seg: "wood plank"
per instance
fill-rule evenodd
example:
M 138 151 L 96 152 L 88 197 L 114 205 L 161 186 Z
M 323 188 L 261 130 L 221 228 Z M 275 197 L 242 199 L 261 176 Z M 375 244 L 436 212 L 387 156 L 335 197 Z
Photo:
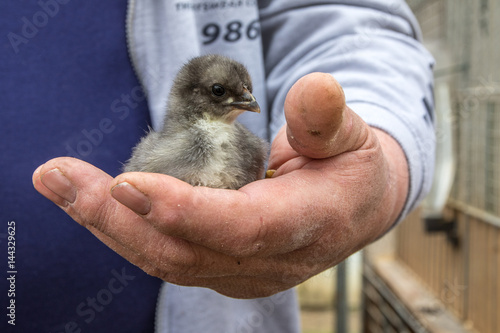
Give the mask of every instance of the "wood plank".
M 478 321 L 477 314 L 474 309 L 479 305 L 477 302 L 477 295 L 475 292 L 475 288 L 478 283 L 478 276 L 476 273 L 478 268 L 478 264 L 476 260 L 474 260 L 476 256 L 478 251 L 477 247 L 478 241 L 477 229 L 474 224 L 475 223 L 470 223 L 469 236 L 470 243 L 469 262 L 468 276 L 469 284 L 467 292 L 468 296 L 467 309 L 467 319 L 472 322 L 475 326 Z
M 488 262 L 487 259 L 487 225 L 474 219 L 471 219 L 470 236 L 471 234 L 470 255 L 470 267 L 469 272 L 470 276 L 470 280 L 468 293 L 469 297 L 469 305 L 468 307 L 469 317 L 478 331 L 488 333 L 489 332 L 487 321 L 487 302 L 490 298 L 486 274 Z
M 488 243 L 487 252 L 488 256 L 487 265 L 487 275 L 488 283 L 486 289 L 486 299 L 490 301 L 485 302 L 488 307 L 487 309 L 488 313 L 487 320 L 490 332 L 498 332 L 498 328 L 496 322 L 498 316 L 496 295 L 499 282 L 499 276 L 497 271 L 498 267 L 496 265 L 498 254 L 498 246 L 497 242 L 499 230 L 489 225 L 487 227 L 487 245 Z
M 498 309 L 500 309 L 500 231 L 497 230 L 496 235 L 496 261 L 494 265 L 495 265 L 496 269 L 496 292 L 493 294 L 495 298 L 495 305 L 494 303 L 496 315 L 495 318 L 496 319 L 495 324 L 496 331 L 499 332 L 500 330 L 500 315 L 498 315 Z
M 478 319 L 479 317 L 482 325 L 477 327 L 482 327 L 481 332 L 490 333 L 499 333 L 497 332 L 491 332 L 489 325 L 488 316 L 489 312 L 488 307 L 489 302 L 487 300 L 491 299 L 488 288 L 488 265 L 489 267 L 488 245 L 487 240 L 489 235 L 487 234 L 489 226 L 475 219 L 474 224 L 478 230 L 478 237 L 480 242 L 480 246 L 478 246 L 478 251 L 474 260 L 478 261 L 479 270 L 475 273 L 480 276 L 478 280 L 480 281 L 479 285 L 475 286 L 477 292 L 478 302 L 479 306 L 474 310 L 478 312 Z
M 464 214 L 457 215 L 458 227 L 458 232 L 460 239 L 460 245 L 459 249 L 452 249 L 450 255 L 453 260 L 449 260 L 452 264 L 448 280 L 455 285 L 462 291 L 459 295 L 455 297 L 452 303 L 455 310 L 460 319 L 465 320 L 466 318 L 465 307 L 466 299 L 466 293 L 465 291 L 468 286 L 467 274 L 466 270 L 468 266 L 467 261 L 466 263 L 469 244 L 468 236 L 468 219 Z
M 446 264 L 448 260 L 448 251 L 451 246 L 449 242 L 447 241 L 446 237 L 443 237 L 438 244 L 439 248 L 439 253 L 436 276 L 436 287 L 435 294 L 438 298 L 441 295 L 444 287 L 444 282 L 446 278 Z
M 407 254 L 408 256 L 408 247 L 406 243 L 407 224 L 408 220 L 404 220 L 396 227 L 395 232 L 397 233 L 396 240 L 396 254 L 398 258 L 406 262 L 408 261 Z
M 372 262 L 374 270 L 411 312 L 430 332 L 452 333 L 471 332 L 462 326 L 459 320 L 451 314 L 439 300 L 421 283 L 420 283 L 413 273 L 401 263 L 396 260 L 380 259 Z
M 423 249 L 421 249 L 422 255 L 419 259 L 419 271 L 422 272 L 421 276 L 426 284 L 429 284 L 430 280 L 430 273 L 431 267 L 429 259 L 432 255 L 431 250 L 431 238 L 426 236 L 424 233 L 424 228 L 423 227 L 419 229 L 419 234 L 420 242 L 423 246 Z

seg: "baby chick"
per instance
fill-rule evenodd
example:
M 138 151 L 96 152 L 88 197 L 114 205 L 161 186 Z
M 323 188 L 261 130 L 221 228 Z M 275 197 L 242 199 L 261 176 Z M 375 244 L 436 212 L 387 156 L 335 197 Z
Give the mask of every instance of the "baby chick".
M 127 161 L 124 167 L 125 172 L 135 171 L 161 173 L 172 176 L 196 186 L 206 186 L 216 188 L 237 189 L 264 176 L 264 167 L 268 151 L 268 144 L 253 134 L 235 119 L 244 111 L 260 112 L 260 108 L 252 93 L 252 84 L 249 73 L 243 65 L 226 57 L 218 55 L 208 55 L 195 58 L 182 67 L 175 79 L 170 93 L 163 128 L 158 132 L 151 130 L 138 144 L 133 150 L 131 158 Z

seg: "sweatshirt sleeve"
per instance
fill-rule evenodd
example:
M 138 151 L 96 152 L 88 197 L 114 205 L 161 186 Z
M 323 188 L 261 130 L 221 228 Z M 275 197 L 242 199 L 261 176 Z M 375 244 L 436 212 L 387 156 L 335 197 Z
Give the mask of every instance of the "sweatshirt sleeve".
M 284 122 L 283 107 L 286 95 L 291 86 L 301 77 L 312 72 L 330 72 L 341 84 L 345 92 L 347 105 L 369 124 L 390 134 L 403 148 L 409 165 L 410 185 L 406 203 L 398 222 L 421 201 L 430 189 L 433 174 L 435 145 L 433 99 L 433 58 L 419 42 L 420 34 L 417 22 L 405 2 L 401 0 L 383 0 L 303 1 L 297 0 L 279 1 L 268 0 L 259 2 L 262 27 L 271 135 L 273 139 Z

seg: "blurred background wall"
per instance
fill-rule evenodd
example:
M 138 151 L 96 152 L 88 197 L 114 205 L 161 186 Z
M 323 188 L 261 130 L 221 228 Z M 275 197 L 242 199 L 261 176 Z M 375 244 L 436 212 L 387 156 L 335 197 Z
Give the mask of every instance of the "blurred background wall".
M 500 0 L 408 0 L 421 25 L 425 44 L 436 59 L 435 74 L 435 96 L 437 119 L 437 163 L 433 190 L 420 211 L 413 214 L 395 230 L 391 249 L 378 255 L 374 245 L 365 260 L 364 286 L 365 302 L 364 314 L 365 332 L 407 331 L 454 332 L 461 331 L 500 332 L 500 119 Z M 393 306 L 381 295 L 386 291 L 394 296 Z M 393 320 L 383 312 L 384 306 L 392 310 Z M 401 279 L 413 282 L 405 285 Z M 379 283 L 379 291 L 373 285 Z M 400 305 L 401 311 L 393 311 Z
M 407 0 L 421 25 L 425 45 L 436 59 L 435 74 L 435 86 L 437 163 L 433 189 L 423 205 L 391 233 L 365 251 L 363 257 L 357 255 L 348 260 L 348 332 L 475 332 L 496 333 L 500 330 L 500 0 Z M 303 311 L 303 326 L 306 333 L 335 332 L 337 297 L 335 286 L 336 269 L 332 269 L 298 287 Z

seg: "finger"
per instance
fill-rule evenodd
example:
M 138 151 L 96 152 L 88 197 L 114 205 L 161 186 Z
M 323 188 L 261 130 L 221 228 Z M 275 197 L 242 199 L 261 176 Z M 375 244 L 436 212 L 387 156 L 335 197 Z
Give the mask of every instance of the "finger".
M 207 254 L 208 249 L 193 245 L 184 240 L 162 234 L 149 223 L 132 211 L 121 204 L 112 197 L 110 191 L 113 178 L 89 164 L 79 160 L 70 158 L 58 158 L 47 162 L 36 170 L 33 176 L 33 182 L 35 187 L 39 192 L 58 205 L 76 221 L 87 228 L 99 239 L 126 259 L 140 267 L 150 274 L 166 279 L 172 274 L 176 274 L 204 272 L 205 268 L 213 264 L 214 260 L 229 262 L 235 266 L 236 259 L 214 253 Z
M 127 260 L 147 272 L 152 272 L 154 269 L 154 263 L 139 252 L 124 246 L 109 236 L 103 233 L 99 230 L 89 225 L 87 228 L 93 235 L 103 243 L 107 245 L 108 247 Z M 151 276 L 155 274 L 150 273 Z
M 303 77 L 296 82 L 289 91 L 285 101 L 285 114 L 287 122 L 287 135 L 290 145 L 300 154 L 308 157 L 317 159 L 335 156 L 344 152 L 356 150 L 364 144 L 370 132 L 368 125 L 358 116 L 346 106 L 344 93 L 341 86 L 330 74 L 322 73 L 312 73 Z
M 163 233 L 175 237 L 181 238 L 210 249 L 233 257 L 266 256 L 278 253 L 285 253 L 306 246 L 320 237 L 323 226 L 311 223 L 305 216 L 309 211 L 308 203 L 310 191 L 296 191 L 305 184 L 286 176 L 254 182 L 237 191 L 195 187 L 168 176 L 144 173 L 125 173 L 116 178 L 116 184 L 128 184 L 147 196 L 151 202 L 151 210 L 141 217 Z M 126 198 L 120 196 L 116 199 L 133 210 L 136 210 Z M 321 175 L 314 172 L 309 181 L 323 182 Z
M 43 175 L 41 171 L 45 165 L 42 165 L 37 168 L 33 174 L 32 179 L 33 185 L 38 192 L 57 205 L 63 207 L 67 205 L 68 201 L 74 201 L 74 193 L 68 193 L 68 198 L 64 199 L 62 196 L 58 195 L 48 188 L 42 184 L 42 175 L 47 179 L 58 176 L 58 174 L 53 171 L 53 172 L 46 174 L 48 169 L 45 169 Z M 61 173 L 59 170 L 55 170 L 60 174 Z
M 100 170 L 84 162 L 75 159 L 62 158 L 49 161 L 35 171 L 33 179 L 36 189 L 55 202 L 78 222 L 86 227 L 99 239 L 119 254 L 148 273 L 170 282 L 188 286 L 196 286 L 209 287 L 227 295 L 235 297 L 249 297 L 257 295 L 265 295 L 289 288 L 295 284 L 297 277 L 293 276 L 293 281 L 284 275 L 291 267 L 295 269 L 300 265 L 293 260 L 292 264 L 283 258 L 238 258 L 220 253 L 182 239 L 162 234 L 142 217 L 117 202 L 111 195 L 109 189 L 113 183 L 111 177 Z M 171 177 L 162 175 L 138 173 L 134 175 L 166 179 L 162 185 L 157 178 L 153 186 L 159 193 L 152 191 L 153 197 L 169 188 L 173 188 L 175 206 L 183 205 L 183 191 L 187 192 L 203 188 L 194 188 Z M 201 234 L 207 239 L 212 239 L 210 232 L 214 229 L 209 227 L 212 221 L 200 219 L 201 224 L 182 223 L 190 228 L 202 226 L 201 230 L 195 230 L 186 238 L 198 238 L 202 244 Z M 239 191 L 222 191 L 228 196 Z M 128 204 L 137 204 L 136 196 Z M 157 207 L 152 199 L 152 210 Z M 122 176 L 134 176 L 133 172 Z M 194 222 L 199 220 L 193 215 Z M 146 216 L 155 216 L 149 212 Z M 241 282 L 246 286 L 242 289 Z M 192 207 L 185 206 L 190 211 Z M 180 233 L 185 233 L 184 228 Z
M 277 177 L 302 168 L 311 161 L 311 158 L 301 155 L 291 147 L 288 141 L 286 131 L 286 126 L 283 126 L 278 133 L 273 141 L 268 163 L 268 168 L 273 170 L 273 175 L 269 178 Z
M 102 171 L 85 162 L 71 158 L 57 158 L 47 162 L 38 168 L 33 175 L 33 183 L 36 190 L 59 206 L 76 221 L 87 228 L 110 247 L 115 250 L 119 250 L 119 246 L 129 249 L 132 243 L 118 242 L 112 236 L 111 230 L 118 227 L 124 238 L 132 238 L 139 229 L 144 233 L 152 233 L 157 231 L 135 214 L 121 205 L 112 198 L 109 192 L 110 185 L 113 178 Z M 133 237 L 137 243 L 137 237 Z
M 150 213 L 142 211 L 149 205 L 141 202 L 140 197 L 136 195 L 124 200 L 127 185 L 111 186 L 115 183 L 110 176 L 91 165 L 80 160 L 69 158 L 59 158 L 47 162 L 36 170 L 33 176 L 33 184 L 38 191 L 58 205 L 76 221 L 90 231 L 105 244 L 131 262 L 150 274 L 167 281 L 189 285 L 202 285 L 202 280 L 215 277 L 263 274 L 261 270 L 256 270 L 252 267 L 264 267 L 262 259 L 246 260 L 243 265 L 241 260 L 185 240 L 192 239 L 202 244 L 211 237 L 210 231 L 222 238 L 219 232 L 212 232 L 217 220 L 208 220 L 212 213 L 208 211 L 202 213 L 207 219 L 192 216 L 194 223 L 180 223 L 177 234 L 186 236 L 185 239 L 170 236 L 159 231 L 158 226 L 165 230 L 178 210 L 185 208 L 189 210 L 198 205 L 195 201 L 201 199 L 188 200 L 189 195 L 195 188 L 172 177 L 158 174 L 134 173 L 123 175 L 125 180 L 133 179 L 134 175 L 151 180 L 150 187 L 144 186 L 151 194 L 152 200 L 145 198 L 156 213 Z M 130 206 L 137 205 L 130 210 L 115 199 L 113 195 L 119 198 Z M 221 207 L 208 205 L 207 208 L 215 208 L 220 212 Z M 238 191 L 221 191 L 227 194 L 235 192 L 238 196 Z M 211 245 L 224 243 L 210 240 Z M 195 204 L 190 206 L 184 203 L 191 202 Z M 138 214 L 141 210 L 146 216 Z
M 336 265 L 339 261 L 344 259 L 355 251 L 351 251 L 352 245 L 348 246 L 346 251 L 345 248 L 333 250 L 339 252 L 339 256 L 336 261 L 331 260 L 328 249 L 333 246 L 330 238 L 322 240 L 321 245 L 315 244 L 309 247 L 293 252 L 264 259 L 254 258 L 243 258 L 238 264 L 237 269 L 232 269 L 233 274 L 214 276 L 205 276 L 189 282 L 195 285 L 208 287 L 218 292 L 227 296 L 240 298 L 257 297 L 264 297 L 290 288 L 323 271 L 329 267 Z M 182 276 L 175 276 L 171 278 L 174 283 L 186 285 Z
M 64 195 L 66 199 L 46 187 L 42 181 L 42 176 L 43 174 L 45 183 L 54 182 L 55 180 L 57 186 L 57 180 L 52 179 L 58 177 L 57 173 L 61 176 L 62 172 L 58 169 L 50 169 L 50 166 L 40 165 L 33 174 L 33 185 L 41 194 L 61 207 L 66 207 L 70 204 L 68 200 L 72 202 L 76 200 L 76 194 L 74 189 L 69 191 L 69 195 Z M 89 224 L 86 224 L 87 228 L 100 240 L 116 252 L 138 266 L 144 265 L 145 260 L 141 256 L 120 244 L 114 240 Z M 64 178 L 58 182 L 63 182 L 67 185 L 72 186 L 71 182 L 66 178 Z M 58 184 L 61 185 L 54 189 L 56 191 L 61 191 L 62 184 Z M 42 175 L 42 168 L 44 172 Z

